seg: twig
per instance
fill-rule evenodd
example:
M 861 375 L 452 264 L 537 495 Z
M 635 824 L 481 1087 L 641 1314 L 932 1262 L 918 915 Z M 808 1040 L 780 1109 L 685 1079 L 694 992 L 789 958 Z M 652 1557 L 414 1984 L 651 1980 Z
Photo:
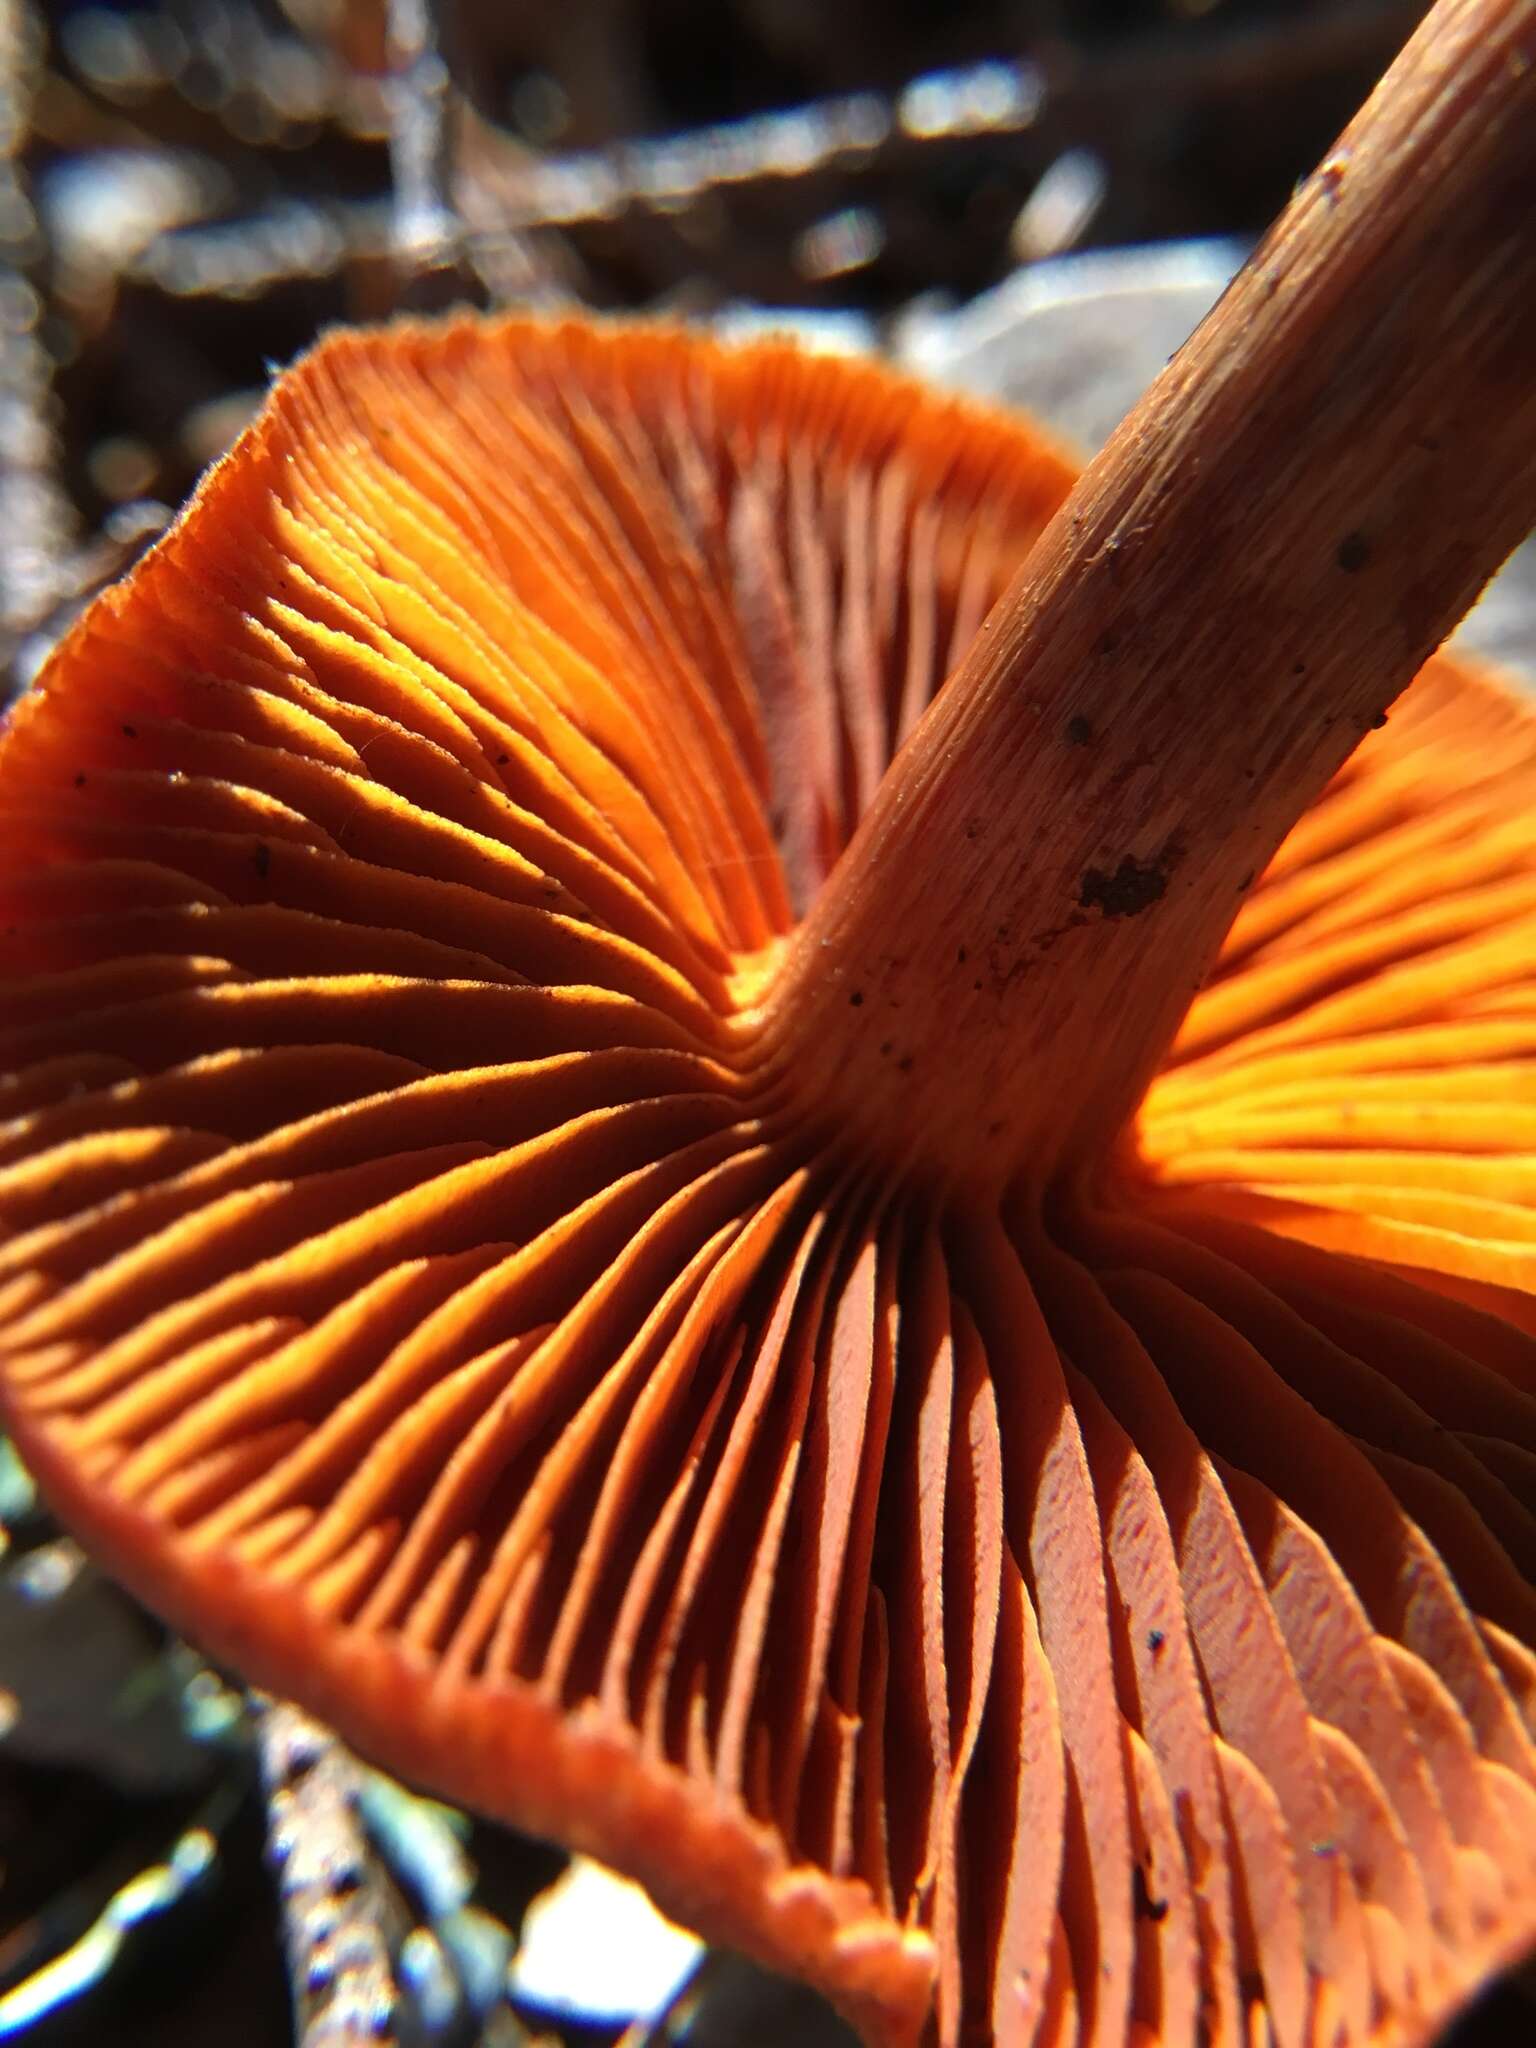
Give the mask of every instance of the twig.
M 124 1954 L 132 1950 L 142 1929 L 179 1909 L 214 1879 L 221 1851 L 221 1839 L 239 1806 L 239 1787 L 223 1783 L 215 1788 L 189 1825 L 176 1837 L 161 1862 L 153 1863 L 114 1890 L 80 1936 L 15 1979 L 0 1996 L 0 2040 L 37 2034 L 69 2010 L 76 2013 L 105 1987 Z M 48 1942 L 48 1916 L 41 1916 L 9 1937 L 8 1974 Z M 68 1919 L 73 1901 L 57 1902 L 57 1917 Z
M 279 1887 L 298 2048 L 392 2048 L 400 2000 L 390 1954 L 406 1931 L 403 1908 L 372 1859 L 358 1817 L 360 1771 L 353 1757 L 319 1724 L 287 1705 L 267 1701 L 258 1705 L 257 1740 L 261 1777 L 268 1801 L 268 1849 Z
M 326 1727 L 291 1706 L 250 1695 L 257 1751 L 268 1807 L 268 1853 L 277 1875 L 298 2048 L 525 2048 L 528 2037 L 506 2002 L 507 1966 L 514 1944 L 506 1928 L 470 1903 L 476 1875 L 446 1812 L 360 1763 Z
M 462 232 L 452 192 L 454 95 L 450 73 L 442 51 L 436 0 L 388 0 L 387 21 L 390 64 L 390 161 L 393 191 L 392 242 L 402 301 L 414 304 L 462 295 Z
M 533 159 L 501 174 L 506 231 L 601 222 L 632 206 L 670 210 L 714 192 L 787 179 L 803 186 L 821 175 L 916 167 L 944 144 L 972 145 L 982 137 L 998 150 L 1023 137 L 1037 151 L 1042 127 L 1076 147 L 1114 136 L 1139 109 L 1158 115 L 1247 91 L 1292 85 L 1342 65 L 1382 61 L 1421 10 L 1412 0 L 1375 0 L 1306 25 L 1246 26 L 1192 45 L 1185 34 L 1130 38 L 1118 49 L 1089 55 L 1061 45 L 1044 56 L 1000 59 L 919 76 L 892 96 L 865 91 L 659 137 Z
M 48 612 L 66 580 L 63 565 L 75 537 L 76 518 L 57 476 L 58 450 L 52 385 L 54 364 L 42 337 L 44 248 L 26 184 L 23 159 L 30 129 L 32 102 L 41 75 L 45 43 L 41 21 L 28 0 L 0 0 L 0 223 L 0 281 L 7 299 L 7 332 L 0 356 L 0 665 L 0 709 L 7 700 L 9 674 L 21 638 Z

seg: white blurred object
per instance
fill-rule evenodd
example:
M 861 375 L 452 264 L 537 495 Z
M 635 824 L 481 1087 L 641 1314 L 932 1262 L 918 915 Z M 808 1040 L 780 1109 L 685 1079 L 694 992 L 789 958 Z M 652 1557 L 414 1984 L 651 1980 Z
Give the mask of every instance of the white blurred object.
M 1040 179 L 1016 219 L 1010 235 L 1011 252 L 1019 263 L 1037 263 L 1071 248 L 1089 227 L 1108 190 L 1108 173 L 1102 158 L 1088 148 L 1076 147 L 1057 157 Z
M 1086 451 L 1098 448 L 1212 305 L 1245 255 L 1241 245 L 1225 239 L 1087 252 L 1032 265 L 963 307 L 944 310 L 920 303 L 896 326 L 892 349 L 899 363 L 930 380 L 1030 411 Z M 1536 678 L 1536 541 L 1528 541 L 1511 559 L 1458 631 L 1457 643 Z
M 742 342 L 777 336 L 790 337 L 811 353 L 854 356 L 876 352 L 879 346 L 877 328 L 867 316 L 856 312 L 807 308 L 780 308 L 759 306 L 741 300 L 721 309 L 711 317 L 711 330 L 723 340 Z
M 796 266 L 805 277 L 828 279 L 862 268 L 877 258 L 883 245 L 883 233 L 878 214 L 866 207 L 848 208 L 819 221 L 798 236 L 793 249 Z
M 232 200 L 234 187 L 227 173 L 209 157 L 193 151 L 123 147 L 57 159 L 38 178 L 38 205 L 54 262 L 66 276 L 68 292 L 75 294 L 113 279 L 160 235 L 213 214 Z
M 1087 451 L 1099 446 L 1213 303 L 1242 259 L 1242 246 L 1230 240 L 1204 240 L 1080 253 L 1028 265 L 967 305 L 950 309 L 919 303 L 896 327 L 893 350 L 903 366 L 932 381 L 1032 411 Z
M 622 2022 L 659 2013 L 671 2003 L 699 1962 L 703 1944 L 662 1917 L 641 1889 L 588 1859 L 577 1856 L 557 1882 L 533 1902 L 524 1917 L 520 1947 L 509 1969 L 509 1989 L 519 2002 L 546 2012 L 598 2023 Z

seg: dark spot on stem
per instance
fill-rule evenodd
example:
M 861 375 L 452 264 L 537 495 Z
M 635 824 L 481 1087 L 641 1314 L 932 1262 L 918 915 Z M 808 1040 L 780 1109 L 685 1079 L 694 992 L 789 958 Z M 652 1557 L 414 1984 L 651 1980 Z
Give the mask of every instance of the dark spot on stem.
M 1080 885 L 1079 904 L 1086 909 L 1097 909 L 1106 918 L 1135 916 L 1148 909 L 1165 895 L 1170 872 L 1182 853 L 1182 848 L 1172 840 L 1155 860 L 1142 861 L 1131 855 L 1124 856 L 1113 873 L 1097 868 L 1086 869 Z
M 1166 1640 L 1165 1632 L 1159 1628 L 1154 1628 L 1149 1630 L 1146 1639 L 1147 1648 L 1152 1655 L 1157 1656 L 1162 1649 Z
M 1066 729 L 1066 736 L 1069 744 L 1076 747 L 1088 746 L 1093 740 L 1093 728 L 1089 718 L 1078 714 L 1069 720 Z
M 123 723 L 120 728 L 123 736 L 131 740 L 136 740 L 138 736 L 138 730 L 133 724 Z
M 1371 551 L 1370 544 L 1365 535 L 1357 530 L 1344 535 L 1336 551 L 1337 566 L 1346 573 L 1354 574 L 1362 570 L 1370 560 Z
M 863 992 L 856 990 L 850 993 L 849 1000 L 850 1006 L 854 1007 L 858 1007 L 862 1006 L 864 999 Z

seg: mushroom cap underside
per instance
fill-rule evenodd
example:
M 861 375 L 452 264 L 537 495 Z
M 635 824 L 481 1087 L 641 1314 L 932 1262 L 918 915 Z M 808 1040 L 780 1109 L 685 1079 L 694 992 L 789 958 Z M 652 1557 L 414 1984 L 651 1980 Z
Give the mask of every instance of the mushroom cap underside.
M 1071 483 L 1071 466 L 1021 424 L 774 343 L 733 351 L 667 333 L 497 321 L 333 338 L 293 371 L 166 540 L 78 623 L 0 739 L 0 1362 L 15 1432 L 64 1516 L 179 1627 L 409 1775 L 637 1873 L 679 1917 L 822 1984 L 871 2040 L 1126 2041 L 1419 2042 L 1536 1928 L 1536 720 L 1497 684 L 1438 658 L 1345 767 L 1247 895 L 1224 952 L 1119 1149 L 1032 1198 L 968 1210 L 839 1149 L 753 1042 L 753 1003 L 900 746 Z

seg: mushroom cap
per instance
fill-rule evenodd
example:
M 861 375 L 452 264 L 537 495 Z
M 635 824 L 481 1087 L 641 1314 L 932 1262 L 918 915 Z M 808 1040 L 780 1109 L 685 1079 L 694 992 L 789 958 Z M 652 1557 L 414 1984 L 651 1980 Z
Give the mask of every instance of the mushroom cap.
M 754 1044 L 754 1002 L 900 745 L 1071 483 L 1071 465 L 1022 424 L 774 343 L 733 351 L 666 332 L 498 320 L 333 337 L 293 370 L 163 543 L 82 618 L 0 738 L 0 1372 L 7 1417 L 57 1508 L 153 1606 L 252 1679 L 298 1699 L 398 1771 L 638 1875 L 675 1916 L 822 1985 L 871 2041 L 1138 2042 L 1415 2043 L 1536 1932 L 1536 723 L 1498 684 L 1439 658 L 1281 847 L 1115 1156 L 1078 1162 L 1035 1202 L 965 1208 L 841 1148 Z

